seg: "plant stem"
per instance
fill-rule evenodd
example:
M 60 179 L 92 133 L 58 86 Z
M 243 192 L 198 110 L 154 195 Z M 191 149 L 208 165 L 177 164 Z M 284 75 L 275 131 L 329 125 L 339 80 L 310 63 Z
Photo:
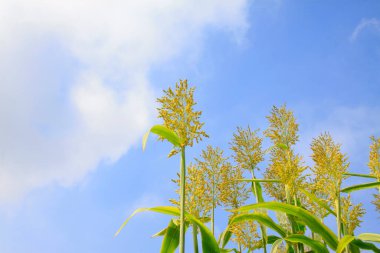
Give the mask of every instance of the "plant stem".
M 266 244 L 266 231 L 263 225 L 260 224 L 260 226 L 262 241 L 263 245 L 264 253 L 267 253 Z M 256 198 L 256 203 L 260 203 L 261 202 L 259 197 L 258 195 L 258 191 L 257 186 L 255 182 L 252 182 L 251 186 L 252 188 L 252 190 Z M 253 179 L 255 179 L 254 171 L 253 167 L 251 170 L 252 178 Z
M 193 224 L 193 239 L 194 249 L 194 253 L 198 253 L 199 252 L 198 248 L 198 244 L 197 229 L 197 225 L 195 224 Z
M 285 191 L 287 204 L 291 205 L 291 196 L 290 191 L 288 185 L 285 185 Z M 292 234 L 295 234 L 296 232 L 296 230 L 293 217 L 291 215 L 287 215 L 289 221 L 291 226 L 291 230 Z M 298 253 L 298 245 L 296 244 L 294 244 L 294 252 L 297 253 Z
M 180 253 L 184 253 L 185 251 L 185 184 L 186 172 L 185 151 L 185 147 L 181 147 L 181 152 L 180 181 L 180 239 L 179 243 Z
M 338 192 L 337 195 L 335 202 L 335 204 L 337 212 L 337 235 L 339 241 L 341 238 L 341 205 L 340 196 L 340 192 Z
M 214 236 L 214 221 L 215 213 L 214 200 L 212 204 L 213 205 L 212 210 L 211 227 L 212 225 L 212 233 Z

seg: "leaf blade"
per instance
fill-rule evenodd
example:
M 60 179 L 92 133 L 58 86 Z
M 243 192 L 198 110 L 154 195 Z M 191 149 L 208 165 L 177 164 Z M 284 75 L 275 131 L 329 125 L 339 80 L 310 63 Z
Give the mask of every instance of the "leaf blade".
M 172 219 L 171 219 L 169 224 L 168 226 L 162 242 L 160 253 L 174 253 L 177 248 L 179 244 L 179 240 L 180 226 L 175 224 L 174 223 Z
M 240 214 L 236 216 L 231 220 L 230 225 L 240 222 L 249 220 L 253 220 L 258 222 L 263 225 L 277 232 L 281 237 L 285 237 L 287 233 L 287 231 L 283 229 L 280 225 L 276 224 L 268 215 L 260 213 L 248 213 L 244 214 Z
M 373 183 L 368 183 L 356 185 L 348 187 L 347 187 L 341 190 L 341 192 L 348 193 L 352 193 L 350 192 L 357 191 L 367 189 L 374 188 L 380 186 L 380 182 L 371 182 Z
M 329 253 L 328 249 L 320 242 L 312 239 L 306 236 L 297 234 L 293 234 L 285 238 L 284 239 L 289 242 L 296 243 L 300 243 L 304 244 L 308 246 L 316 252 L 325 253 Z
M 219 249 L 218 244 L 215 239 L 210 230 L 199 220 L 190 214 L 186 213 L 185 216 L 192 222 L 196 224 L 200 230 L 201 234 L 202 242 L 202 248 L 203 252 L 220 253 Z M 114 236 L 117 236 L 126 225 L 132 217 L 141 212 L 150 211 L 177 217 L 180 215 L 180 211 L 177 207 L 167 206 L 157 206 L 159 207 L 145 208 L 140 208 L 135 210 L 123 223 L 117 231 Z
M 162 125 L 154 125 L 154 126 L 150 128 L 150 130 L 145 133 L 143 137 L 142 142 L 143 151 L 145 150 L 147 141 L 150 133 L 151 133 L 155 134 L 164 139 L 168 141 L 177 147 L 180 147 L 181 144 L 179 136 L 173 131 Z
M 346 235 L 339 241 L 338 246 L 336 252 L 337 253 L 341 253 L 349 244 L 350 243 L 355 239 L 355 237 L 351 235 Z
M 318 218 L 313 215 L 309 212 L 299 207 L 298 207 L 283 203 L 271 202 L 266 202 L 244 206 L 240 208 L 235 210 L 230 210 L 236 213 L 236 211 L 240 212 L 244 212 L 260 208 L 283 212 L 297 217 L 301 219 L 312 231 L 321 235 L 321 236 L 326 242 L 331 249 L 336 250 L 338 243 L 337 236 L 324 224 L 320 222 Z

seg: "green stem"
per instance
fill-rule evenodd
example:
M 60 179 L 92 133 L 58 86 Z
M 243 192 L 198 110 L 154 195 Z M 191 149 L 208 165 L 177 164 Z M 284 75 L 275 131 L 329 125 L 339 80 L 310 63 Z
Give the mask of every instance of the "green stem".
M 287 215 L 289 221 L 291 226 L 291 230 L 292 234 L 295 234 L 296 232 L 295 223 L 293 217 L 291 215 Z M 291 205 L 291 196 L 290 191 L 288 185 L 285 185 L 285 191 L 287 204 Z M 298 246 L 296 243 L 294 246 L 294 252 L 297 253 L 298 253 Z
M 338 192 L 337 195 L 335 202 L 337 217 L 337 232 L 338 240 L 342 239 L 341 238 L 341 207 L 340 192 Z
M 179 243 L 180 253 L 184 253 L 185 251 L 185 184 L 186 172 L 185 151 L 185 147 L 181 147 L 181 157 L 180 184 L 180 241 Z
M 197 225 L 195 224 L 193 224 L 193 239 L 194 249 L 194 253 L 198 253 L 199 252 L 198 248 L 198 244 L 197 229 Z
M 214 230 L 215 214 L 215 195 L 214 197 L 215 191 L 215 182 L 214 175 L 213 173 L 212 190 L 212 214 L 211 221 L 212 233 L 214 236 Z
M 298 245 L 297 245 L 300 252 L 300 253 L 304 253 L 304 247 L 302 243 L 298 243 Z M 294 196 L 294 205 L 297 206 L 298 206 L 298 200 L 296 194 Z
M 266 231 L 264 226 L 260 224 L 260 226 L 262 241 L 263 245 L 264 253 L 268 253 L 267 252 L 266 243 L 267 245 L 266 238 Z M 252 182 L 251 186 L 254 194 L 256 198 L 256 203 L 260 203 L 260 199 L 258 195 L 258 191 L 257 186 L 255 182 Z M 252 179 L 255 179 L 254 170 L 255 169 L 251 169 Z
M 211 227 L 212 225 L 212 233 L 214 236 L 214 223 L 215 213 L 214 200 L 212 204 L 213 205 L 212 210 Z

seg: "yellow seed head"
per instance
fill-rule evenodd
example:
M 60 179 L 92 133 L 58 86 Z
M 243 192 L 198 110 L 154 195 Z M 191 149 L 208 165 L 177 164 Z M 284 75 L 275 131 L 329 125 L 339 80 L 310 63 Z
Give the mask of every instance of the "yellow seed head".
M 312 170 L 315 175 L 315 181 L 316 187 L 322 191 L 325 194 L 329 196 L 329 200 L 335 200 L 338 193 L 339 193 L 344 176 L 343 174 L 346 173 L 349 166 L 349 164 L 347 156 L 341 152 L 341 145 L 334 142 L 330 134 L 325 133 L 313 139 L 311 146 L 312 152 L 312 158 L 315 164 Z
M 206 174 L 197 164 L 190 164 L 187 169 L 186 186 L 186 195 L 185 202 L 186 211 L 191 214 L 198 218 L 208 217 L 212 208 L 211 193 L 210 185 L 207 181 Z M 169 200 L 175 205 L 179 206 L 179 200 Z M 178 179 L 173 180 L 179 187 L 180 179 L 179 181 L 179 174 Z M 179 193 L 179 190 L 176 191 Z
M 194 87 L 189 88 L 187 80 L 180 80 L 180 82 L 176 84 L 175 89 L 168 88 L 168 90 L 164 90 L 164 96 L 156 100 L 161 105 L 158 109 L 158 117 L 162 119 L 165 126 L 175 132 L 176 132 L 182 142 L 182 146 L 193 146 L 194 140 L 197 142 L 201 141 L 203 137 L 209 137 L 202 129 L 204 123 L 200 122 L 201 111 L 195 111 L 193 107 L 197 104 L 194 100 Z M 178 147 L 169 155 L 173 155 L 179 152 Z
M 342 221 L 347 230 L 347 234 L 352 235 L 354 234 L 354 230 L 358 227 L 359 227 L 361 222 L 363 221 L 359 219 L 365 214 L 365 210 L 362 208 L 362 204 L 354 205 L 351 201 L 350 196 L 346 197 L 341 198 L 342 217 Z
M 368 166 L 369 167 L 371 171 L 371 175 L 375 176 L 377 179 L 378 180 L 380 181 L 380 138 L 376 138 L 372 136 L 371 138 L 372 142 L 372 143 L 370 147 L 369 161 Z
M 235 161 L 241 168 L 249 170 L 253 170 L 257 168 L 257 164 L 264 160 L 264 154 L 262 150 L 262 138 L 258 137 L 257 134 L 258 130 L 252 132 L 248 125 L 247 129 L 237 128 L 237 132 L 233 134 L 233 138 L 230 144 L 231 149 L 234 153 L 233 157 Z
M 232 241 L 233 241 L 239 245 L 240 245 L 246 250 L 252 250 L 262 243 L 260 239 L 259 241 L 259 235 L 257 231 L 257 225 L 255 222 L 251 221 L 244 221 L 237 223 L 233 224 L 230 228 L 230 230 L 233 235 Z
M 299 138 L 297 133 L 298 131 L 298 125 L 292 111 L 288 110 L 284 104 L 283 106 L 279 108 L 275 106 L 273 106 L 271 113 L 267 118 L 269 122 L 269 128 L 264 132 L 267 137 L 271 139 L 274 145 L 280 144 L 284 144 L 289 147 L 297 142 Z

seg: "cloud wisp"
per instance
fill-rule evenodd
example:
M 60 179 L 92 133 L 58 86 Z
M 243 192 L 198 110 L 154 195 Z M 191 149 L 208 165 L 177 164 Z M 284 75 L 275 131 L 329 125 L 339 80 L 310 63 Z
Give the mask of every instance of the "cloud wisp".
M 104 1 L 100 0 L 68 1 L 36 1 L 8 0 L 0 3 L 0 112 L 1 124 L 0 141 L 0 204 L 19 199 L 32 190 L 51 184 L 69 186 L 80 181 L 102 161 L 116 162 L 138 140 L 149 124 L 152 114 L 153 90 L 149 77 L 149 69 L 155 64 L 163 64 L 178 56 L 191 52 L 201 46 L 204 31 L 211 28 L 223 30 L 238 37 L 243 35 L 248 26 L 246 20 L 247 0 L 221 1 L 209 0 L 200 2 L 167 0 L 161 1 Z
M 372 28 L 378 32 L 380 32 L 380 20 L 375 18 L 370 18 L 372 19 L 362 19 L 361 21 L 356 27 L 352 33 L 350 37 L 350 41 L 353 42 L 354 42 L 363 31 L 367 29 Z

